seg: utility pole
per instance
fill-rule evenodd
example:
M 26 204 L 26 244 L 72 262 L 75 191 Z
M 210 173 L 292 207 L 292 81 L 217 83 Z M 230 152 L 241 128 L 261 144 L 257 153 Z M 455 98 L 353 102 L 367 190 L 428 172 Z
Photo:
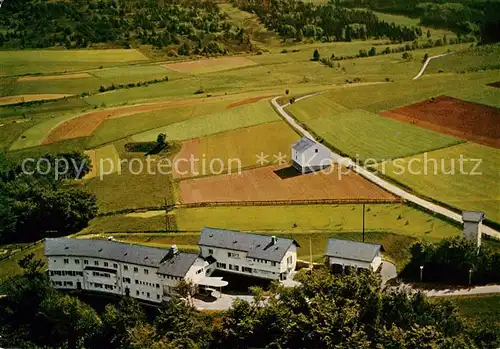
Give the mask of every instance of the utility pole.
M 309 237 L 310 251 L 310 269 L 313 270 L 313 265 L 312 250 L 312 242 L 311 237 Z
M 169 229 L 169 222 L 168 211 L 167 200 L 168 199 L 164 198 L 165 208 L 165 222 L 166 230 L 168 233 Z
M 363 203 L 362 206 L 362 230 L 363 238 L 363 242 L 365 242 L 365 203 Z

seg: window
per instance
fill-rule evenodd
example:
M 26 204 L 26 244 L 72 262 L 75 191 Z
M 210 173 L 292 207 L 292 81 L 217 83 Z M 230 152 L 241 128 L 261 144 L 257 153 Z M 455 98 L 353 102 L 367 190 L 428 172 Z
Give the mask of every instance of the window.
M 73 282 L 71 281 L 64 281 L 64 286 L 73 286 Z
M 150 272 L 146 269 L 144 269 L 144 274 L 148 275 L 147 274 Z
M 228 257 L 230 258 L 234 258 L 239 259 L 240 257 L 238 253 L 236 253 L 228 252 Z
M 252 271 L 252 269 L 247 267 L 242 267 L 242 272 L 246 272 L 251 273 Z
M 97 266 L 99 265 L 99 262 L 98 261 L 94 261 L 94 265 Z
M 136 267 L 134 267 L 134 272 L 138 272 L 138 268 Z
M 213 249 L 208 249 L 208 251 L 209 255 L 213 255 Z
M 318 149 L 315 149 L 315 153 L 318 153 Z
M 113 268 L 117 269 L 118 267 L 118 266 L 115 262 L 113 265 Z
M 64 261 L 64 264 L 68 264 L 69 263 L 69 259 L 64 259 L 63 263 Z
M 151 293 L 147 292 L 147 297 L 150 298 L 150 294 Z
M 139 284 L 139 281 L 137 280 L 135 280 L 135 284 Z
M 123 282 L 126 283 L 130 283 L 131 281 L 131 279 L 129 278 L 123 277 Z
M 108 267 L 108 263 L 106 262 L 104 262 L 104 266 L 107 267 Z
M 276 262 L 271 262 L 272 267 L 273 266 L 276 266 Z
M 128 271 L 128 266 L 126 265 L 124 265 L 123 268 L 125 271 Z
M 88 260 L 84 260 L 84 264 L 87 265 L 88 265 Z
M 98 283 L 94 283 L 94 287 L 99 288 L 103 289 L 101 288 L 103 288 L 103 284 Z
M 139 295 L 139 291 L 137 289 L 136 293 L 137 297 Z
M 157 288 L 161 287 L 160 286 L 157 282 L 156 287 Z
M 160 299 L 160 295 L 157 295 L 157 299 L 159 300 Z
M 80 264 L 80 260 L 78 259 L 76 259 L 74 260 L 75 264 Z
M 109 290 L 112 290 L 113 288 L 113 286 L 111 285 L 105 285 L 105 288 Z
M 197 272 L 196 270 L 196 274 L 199 274 L 203 272 L 203 268 L 199 269 Z
M 225 263 L 221 263 L 217 262 L 217 268 L 226 269 L 226 265 Z

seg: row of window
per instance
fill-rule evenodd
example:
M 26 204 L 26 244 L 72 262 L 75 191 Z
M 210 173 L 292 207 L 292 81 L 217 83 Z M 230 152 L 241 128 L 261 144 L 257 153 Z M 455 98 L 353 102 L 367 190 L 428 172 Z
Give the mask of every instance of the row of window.
M 71 287 L 73 286 L 73 282 L 71 281 L 63 281 L 65 282 L 59 281 L 52 281 L 52 285 L 55 286 L 67 286 Z
M 50 275 L 53 276 L 55 275 L 60 276 L 83 276 L 83 272 L 79 271 L 50 271 Z
M 269 275 L 273 274 L 273 275 L 277 273 L 269 271 L 258 269 L 254 269 L 247 267 L 241 267 L 241 271 L 243 272 L 254 273 L 259 273 Z M 234 271 L 238 271 L 240 270 L 240 266 L 236 265 L 229 264 L 229 265 L 228 269 Z M 221 263 L 217 262 L 217 268 L 222 269 L 227 269 L 227 265 L 225 263 Z
M 143 292 L 141 292 L 137 290 L 136 293 L 137 297 L 138 296 L 142 294 L 144 297 L 145 293 Z M 152 298 L 149 296 L 151 296 L 149 292 L 146 292 L 146 296 L 149 298 Z M 160 295 L 158 293 L 156 296 L 157 299 L 160 299 Z
M 95 277 L 102 277 L 109 278 L 111 277 L 109 273 L 105 273 L 93 271 L 92 274 Z
M 92 286 L 96 288 L 111 290 L 115 289 L 117 287 L 115 286 L 106 284 L 98 283 L 88 283 Z
M 69 258 L 66 258 L 63 260 L 64 264 L 69 264 Z M 118 269 L 118 264 L 116 263 L 114 263 L 112 264 L 113 268 Z M 76 264 L 80 264 L 80 260 L 78 259 L 74 259 L 74 263 Z M 87 260 L 83 260 L 83 264 L 86 265 L 90 264 L 89 263 L 89 261 Z M 124 265 L 123 267 L 124 271 L 128 271 L 128 265 Z M 144 269 L 143 272 L 147 275 L 149 274 L 149 270 L 148 269 Z M 109 263 L 107 262 L 103 262 L 104 267 L 109 267 Z M 95 266 L 99 266 L 99 261 L 95 260 L 94 263 Z M 139 271 L 138 267 L 134 267 L 133 270 L 134 272 L 138 272 Z
M 146 282 L 138 280 L 135 280 L 135 284 L 146 285 L 151 287 L 155 287 L 156 285 L 156 288 L 159 288 L 160 286 L 158 283 L 154 284 L 155 283 Z
M 171 280 L 180 280 L 178 281 L 182 280 L 182 277 L 178 277 L 167 275 L 165 275 L 164 278 Z

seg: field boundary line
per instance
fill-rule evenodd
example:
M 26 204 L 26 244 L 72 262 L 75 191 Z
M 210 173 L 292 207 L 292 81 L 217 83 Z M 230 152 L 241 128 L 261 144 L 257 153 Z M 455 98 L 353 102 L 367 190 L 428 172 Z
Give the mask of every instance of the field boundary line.
M 429 63 L 434 59 L 446 56 L 453 53 L 449 52 L 451 53 L 447 53 L 429 57 L 427 59 L 424 63 L 420 71 L 413 79 L 414 80 L 416 80 L 420 78 L 424 73 Z
M 341 165 L 347 166 L 364 178 L 393 194 L 403 199 L 430 211 L 449 218 L 461 224 L 463 224 L 462 215 L 442 206 L 422 198 L 407 191 L 374 174 L 367 169 L 361 166 L 348 157 L 344 157 L 336 153 L 332 152 L 332 160 Z M 289 124 L 302 134 L 307 137 L 316 142 L 315 138 L 312 138 L 310 133 L 297 123 L 285 110 L 291 103 L 281 106 L 277 102 L 278 96 L 271 101 L 276 110 L 289 122 Z M 483 224 L 482 233 L 500 239 L 500 232 Z M 302 98 L 302 99 L 314 96 L 314 94 Z

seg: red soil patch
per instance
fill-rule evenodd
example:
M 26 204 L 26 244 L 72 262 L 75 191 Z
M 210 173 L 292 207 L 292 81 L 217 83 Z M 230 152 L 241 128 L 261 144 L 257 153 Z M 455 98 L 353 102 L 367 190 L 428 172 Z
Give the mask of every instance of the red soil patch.
M 486 85 L 489 86 L 499 88 L 500 88 L 500 81 L 496 82 L 488 84 Z
M 208 102 L 204 99 L 191 99 L 193 100 L 170 101 L 152 104 L 148 104 L 132 106 L 114 108 L 87 113 L 65 122 L 53 129 L 41 144 L 47 144 L 69 139 L 91 136 L 95 130 L 99 127 L 104 120 L 111 118 L 123 117 L 140 113 L 192 105 L 204 103 L 217 102 L 217 98 Z
M 401 121 L 413 124 L 442 133 L 472 141 L 497 148 L 500 148 L 500 109 L 480 104 L 465 101 L 444 96 L 441 96 L 436 98 L 415 104 L 392 110 L 381 113 L 383 115 Z
M 348 199 L 371 200 L 396 200 L 394 196 L 353 172 L 342 175 L 339 180 L 337 166 L 330 170 L 330 174 L 320 172 L 294 176 L 287 178 L 282 178 L 275 171 L 282 170 L 288 166 L 273 165 L 241 172 L 240 174 L 222 175 L 181 181 L 179 186 L 181 202 L 186 204 L 191 203 L 216 202 L 265 201 L 296 200 L 337 200 Z M 346 172 L 345 167 L 341 171 Z
M 264 96 L 261 96 L 250 98 L 243 100 L 235 102 L 231 104 L 226 107 L 228 109 L 234 108 L 240 106 L 251 104 L 255 103 L 263 99 L 270 98 L 274 96 L 272 95 L 268 95 Z

